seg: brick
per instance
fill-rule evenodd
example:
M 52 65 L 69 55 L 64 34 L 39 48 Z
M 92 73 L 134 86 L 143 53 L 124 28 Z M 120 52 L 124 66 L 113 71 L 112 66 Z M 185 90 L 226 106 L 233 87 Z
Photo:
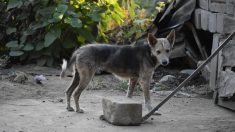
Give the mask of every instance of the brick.
M 194 21 L 193 19 L 194 24 L 197 29 L 201 29 L 201 9 L 195 9 L 194 14 Z
M 235 17 L 231 17 L 231 16 L 225 14 L 217 13 L 217 32 L 220 33 L 230 33 L 235 30 Z
M 209 24 L 208 22 L 209 31 L 213 33 L 216 32 L 217 27 L 216 20 L 217 20 L 216 15 L 215 13 L 209 13 Z
M 210 11 L 215 12 L 222 13 L 226 13 L 226 4 L 221 3 L 223 4 L 219 3 L 210 3 L 209 8 Z
M 210 0 L 211 4 L 213 2 L 222 3 L 226 3 L 226 0 Z
M 217 32 L 219 33 L 223 33 L 223 24 L 224 26 L 223 21 L 223 15 L 225 15 L 221 13 L 217 13 Z
M 209 31 L 213 33 L 217 31 L 217 26 L 216 21 L 217 21 L 216 17 L 217 17 L 216 13 L 214 13 L 201 9 L 196 9 L 194 13 L 194 24 L 197 29 L 202 29 L 206 31 Z
M 142 117 L 142 104 L 140 103 L 135 102 L 127 98 L 126 98 L 122 100 L 114 98 L 103 98 L 102 100 L 103 114 L 102 118 L 112 124 L 117 125 L 140 125 Z
M 209 0 L 198 0 L 199 7 L 203 9 L 208 10 L 209 8 Z
M 201 10 L 201 28 L 204 30 L 208 31 L 209 27 L 208 25 L 209 23 L 209 14 L 211 13 L 205 10 Z
M 224 14 L 234 15 L 235 8 L 234 10 L 235 3 L 234 1 L 226 0 L 210 0 L 208 6 L 209 11 L 220 13 L 226 13 Z
M 235 5 L 231 4 L 227 4 L 226 7 L 226 13 L 234 16 L 235 14 Z

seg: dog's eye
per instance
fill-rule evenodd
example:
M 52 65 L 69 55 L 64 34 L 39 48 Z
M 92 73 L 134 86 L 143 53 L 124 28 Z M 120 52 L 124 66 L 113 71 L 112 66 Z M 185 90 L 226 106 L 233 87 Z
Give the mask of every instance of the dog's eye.
M 167 49 L 166 52 L 169 53 L 171 51 Z
M 162 52 L 158 50 L 156 51 L 158 55 L 159 54 Z

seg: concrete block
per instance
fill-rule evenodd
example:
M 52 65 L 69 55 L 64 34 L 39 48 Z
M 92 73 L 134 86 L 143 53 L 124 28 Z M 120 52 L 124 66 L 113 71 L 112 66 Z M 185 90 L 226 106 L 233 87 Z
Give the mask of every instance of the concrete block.
M 210 0 L 210 2 L 211 2 L 224 3 L 226 3 L 227 0 Z
M 142 104 L 140 103 L 134 102 L 133 100 L 126 98 L 121 99 L 113 98 L 103 98 L 102 101 L 103 113 L 102 118 L 112 124 L 117 125 L 140 125 L 142 117 Z
M 224 14 L 234 15 L 235 8 L 234 5 L 235 7 L 235 2 L 228 0 L 210 0 L 208 5 L 209 11 L 220 13 L 226 13 Z
M 193 19 L 194 24 L 197 29 L 201 29 L 201 9 L 195 9 L 194 14 L 194 21 Z
M 210 3 L 209 6 L 209 10 L 213 12 L 224 13 L 226 13 L 226 4 L 222 3 L 223 4 L 219 3 Z
M 196 9 L 194 13 L 194 24 L 197 29 L 202 29 L 206 31 L 209 31 L 213 33 L 217 31 L 217 26 L 216 21 L 217 23 L 217 17 L 216 13 L 213 13 L 206 10 L 200 9 Z
M 208 22 L 209 31 L 213 33 L 216 32 L 217 25 L 216 24 L 216 19 L 217 21 L 216 14 L 214 13 L 209 13 L 209 24 Z
M 234 16 L 235 14 L 235 5 L 231 4 L 226 4 L 226 14 L 229 14 Z
M 225 14 L 219 13 L 217 13 L 217 32 L 220 33 L 230 33 L 235 30 L 235 17 L 230 16 Z
M 217 13 L 217 17 L 215 18 L 217 18 L 216 23 L 217 21 L 217 32 L 219 33 L 223 33 L 223 24 L 224 26 L 223 19 L 223 15 L 225 15 L 221 13 Z
M 235 0 L 227 0 L 228 2 L 234 5 L 235 5 Z
M 208 31 L 209 27 L 208 25 L 209 23 L 209 16 L 210 12 L 205 10 L 201 10 L 201 28 L 206 31 Z
M 203 9 L 208 10 L 209 8 L 209 0 L 198 0 L 199 7 Z

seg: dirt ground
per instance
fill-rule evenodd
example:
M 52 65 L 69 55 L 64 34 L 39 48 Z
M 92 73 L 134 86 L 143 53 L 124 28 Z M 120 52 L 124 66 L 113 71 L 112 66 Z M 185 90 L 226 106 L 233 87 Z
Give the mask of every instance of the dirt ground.
M 159 132 L 157 131 L 170 132 L 172 131 L 177 132 L 230 132 L 235 132 L 235 112 L 217 106 L 213 104 L 213 100 L 203 95 L 199 95 L 191 97 L 174 97 L 162 107 L 159 111 L 162 115 L 160 116 L 154 116 L 146 122 L 138 126 L 114 126 L 106 122 L 100 120 L 99 117 L 102 113 L 101 99 L 104 97 L 109 96 L 125 98 L 125 88 L 127 87 L 127 83 L 116 79 L 111 75 L 102 75 L 96 76 L 90 84 L 87 90 L 83 91 L 80 102 L 82 109 L 83 107 L 86 113 L 80 114 L 73 112 L 67 112 L 65 108 L 65 101 L 64 92 L 66 88 L 70 83 L 71 77 L 67 77 L 63 80 L 60 80 L 58 75 L 60 71 L 56 69 L 31 66 L 24 66 L 6 70 L 1 70 L 0 79 L 0 132 L 121 132 L 129 132 L 133 131 L 138 132 Z M 11 78 L 15 74 L 14 71 L 22 71 L 27 73 L 28 80 L 22 84 L 21 83 L 13 82 Z M 151 93 L 152 100 L 152 104 L 157 105 L 160 101 L 164 99 L 165 95 L 160 95 L 155 93 Z M 33 77 L 38 74 L 43 74 L 48 79 L 40 85 L 34 82 Z M 142 102 L 142 91 L 136 91 L 133 100 Z M 145 108 L 143 113 L 146 113 Z

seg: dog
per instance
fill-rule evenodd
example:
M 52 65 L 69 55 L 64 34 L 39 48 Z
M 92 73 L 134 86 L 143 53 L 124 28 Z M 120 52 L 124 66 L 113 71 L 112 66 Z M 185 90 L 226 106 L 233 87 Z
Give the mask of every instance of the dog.
M 85 111 L 79 107 L 79 99 L 82 92 L 87 86 L 96 72 L 96 70 L 100 68 L 106 71 L 111 73 L 116 76 L 125 79 L 129 79 L 129 84 L 126 96 L 131 99 L 135 87 L 138 82 L 141 86 L 143 90 L 145 107 L 150 111 L 152 110 L 150 99 L 150 94 L 149 90 L 150 86 L 150 82 L 153 74 L 156 68 L 160 65 L 165 66 L 169 64 L 169 57 L 171 53 L 175 40 L 175 32 L 173 29 L 167 36 L 166 38 L 157 38 L 152 34 L 148 34 L 147 39 L 148 44 L 146 44 L 139 46 L 133 46 L 129 45 L 121 46 L 105 44 L 89 44 L 81 47 L 74 52 L 68 62 L 63 58 L 62 71 L 59 77 L 64 78 L 68 69 L 73 69 L 74 74 L 73 79 L 71 85 L 67 88 L 66 93 L 67 107 L 65 108 L 69 111 L 74 111 L 70 104 L 72 93 L 74 99 L 76 108 L 75 111 L 79 113 L 83 113 Z

